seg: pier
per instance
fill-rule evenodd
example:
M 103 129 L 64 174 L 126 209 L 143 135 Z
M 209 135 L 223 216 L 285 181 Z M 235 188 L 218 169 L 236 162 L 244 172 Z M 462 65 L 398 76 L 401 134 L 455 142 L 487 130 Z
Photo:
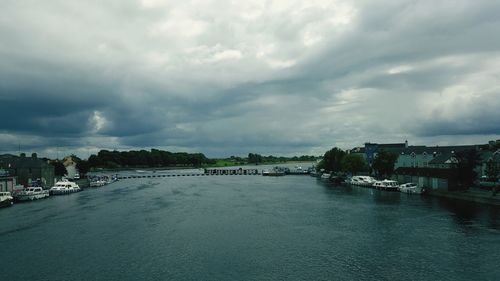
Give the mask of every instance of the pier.
M 184 177 L 207 176 L 217 176 L 240 175 L 261 175 L 258 169 L 244 169 L 240 168 L 238 169 L 205 169 L 203 173 L 202 172 L 188 173 L 183 173 L 161 174 L 152 174 L 130 175 L 119 176 L 116 178 L 120 180 L 124 179 L 145 178 L 155 178 L 178 177 Z

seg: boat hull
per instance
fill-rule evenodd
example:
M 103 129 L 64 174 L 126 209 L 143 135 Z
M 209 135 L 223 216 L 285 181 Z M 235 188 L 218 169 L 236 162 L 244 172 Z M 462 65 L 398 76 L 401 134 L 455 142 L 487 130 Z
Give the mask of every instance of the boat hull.
M 64 190 L 50 190 L 50 195 L 64 195 L 78 192 L 79 191 L 81 190 L 71 189 L 66 189 Z
M 8 207 L 12 206 L 13 202 L 13 200 L 11 199 L 8 199 L 0 201 L 0 208 L 4 207 Z
M 19 195 L 15 196 L 15 200 L 18 201 L 29 201 L 42 199 L 48 197 L 50 195 L 48 191 L 41 194 L 33 194 Z

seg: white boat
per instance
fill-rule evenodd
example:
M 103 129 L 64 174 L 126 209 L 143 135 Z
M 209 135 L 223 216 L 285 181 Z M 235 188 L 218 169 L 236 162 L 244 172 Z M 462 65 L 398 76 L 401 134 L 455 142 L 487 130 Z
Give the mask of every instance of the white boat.
M 403 193 L 414 194 L 422 194 L 424 190 L 423 189 L 423 188 L 414 183 L 406 183 L 404 184 L 403 184 L 398 187 L 399 191 Z
M 107 184 L 108 184 L 108 182 L 104 180 L 100 179 L 96 180 L 94 180 L 89 183 L 90 187 L 101 187 Z
M 373 185 L 374 188 L 384 190 L 390 190 L 395 191 L 399 190 L 399 185 L 397 181 L 389 180 L 386 179 L 382 181 L 376 181 Z
M 24 189 L 14 194 L 14 198 L 19 201 L 24 201 L 41 199 L 44 198 L 49 197 L 49 190 L 45 190 L 41 187 L 35 186 L 30 186 L 32 187 L 27 187 Z
M 13 203 L 13 198 L 10 193 L 11 192 L 0 192 L 0 207 L 7 207 L 12 205 Z
M 320 179 L 325 180 L 329 180 L 331 176 L 331 173 L 323 173 L 322 175 L 321 173 Z
M 285 172 L 278 169 L 274 169 L 270 170 L 264 170 L 262 173 L 263 176 L 284 176 L 285 174 Z
M 74 182 L 73 182 L 66 180 L 61 180 L 63 181 L 58 181 L 54 186 L 50 188 L 50 194 L 54 195 L 58 195 L 67 194 L 80 191 L 81 190 L 79 186 Z
M 364 186 L 372 186 L 376 181 L 373 177 L 367 176 L 354 176 L 350 179 L 349 183 L 353 185 Z

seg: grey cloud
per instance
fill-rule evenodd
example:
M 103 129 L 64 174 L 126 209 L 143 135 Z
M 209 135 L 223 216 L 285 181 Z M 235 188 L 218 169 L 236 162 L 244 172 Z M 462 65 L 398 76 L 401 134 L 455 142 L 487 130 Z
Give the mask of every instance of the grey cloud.
M 500 79 L 494 75 L 500 63 L 500 18 L 500 4 L 493 1 L 468 1 L 448 2 L 422 1 L 347 2 L 356 11 L 351 21 L 344 25 L 329 25 L 332 17 L 340 17 L 327 8 L 313 7 L 299 9 L 300 0 L 275 10 L 271 6 L 243 18 L 240 13 L 251 12 L 246 3 L 232 4 L 223 1 L 180 6 L 172 2 L 152 8 L 142 7 L 139 1 L 88 1 L 84 3 L 4 1 L 4 14 L 0 19 L 0 115 L 0 145 L 16 148 L 10 144 L 24 138 L 37 139 L 26 146 L 42 150 L 58 145 L 67 147 L 124 148 L 160 147 L 201 151 L 211 155 L 244 154 L 251 151 L 265 153 L 303 153 L 327 149 L 334 145 L 346 148 L 361 144 L 365 141 L 399 141 L 405 137 L 421 139 L 453 134 L 453 142 L 483 135 L 485 139 L 500 134 L 497 86 Z M 318 33 L 318 42 L 308 46 L 302 39 L 311 30 Z M 469 100 L 452 98 L 477 94 L 470 106 L 464 106 Z

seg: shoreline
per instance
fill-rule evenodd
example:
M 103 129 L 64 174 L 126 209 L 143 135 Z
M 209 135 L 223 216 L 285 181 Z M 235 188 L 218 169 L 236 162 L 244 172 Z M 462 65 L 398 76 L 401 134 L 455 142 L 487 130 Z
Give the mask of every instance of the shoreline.
M 172 170 L 195 169 L 214 168 L 237 167 L 248 167 L 246 166 L 255 167 L 267 165 L 293 164 L 304 164 L 302 163 L 310 164 L 314 163 L 310 161 L 289 161 L 287 162 L 277 162 L 255 163 L 242 163 L 226 164 L 228 163 L 222 164 L 218 164 L 195 166 L 176 166 L 154 167 L 133 167 L 111 168 L 99 168 L 91 170 L 90 173 L 94 172 L 109 172 L 137 170 Z
M 486 204 L 494 206 L 500 206 L 500 193 L 493 197 L 491 191 L 487 191 L 470 189 L 465 191 L 429 191 L 427 195 L 433 196 L 463 201 L 467 201 L 482 204 Z

